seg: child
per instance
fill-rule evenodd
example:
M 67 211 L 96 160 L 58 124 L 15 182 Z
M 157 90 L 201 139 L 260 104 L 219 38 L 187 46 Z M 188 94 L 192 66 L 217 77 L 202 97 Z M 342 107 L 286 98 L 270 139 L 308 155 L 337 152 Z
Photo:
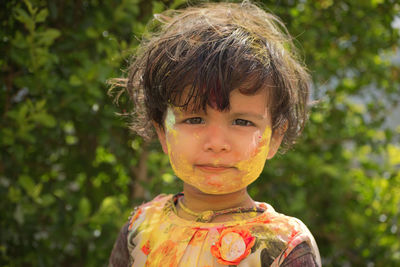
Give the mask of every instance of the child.
M 320 266 L 319 252 L 313 237 L 301 220 L 278 213 L 268 204 L 254 201 L 247 193 L 247 186 L 259 177 L 266 160 L 273 158 L 282 142 L 287 148 L 301 132 L 306 120 L 309 76 L 297 58 L 290 37 L 278 18 L 245 1 L 241 4 L 223 3 L 207 4 L 178 11 L 168 11 L 156 17 L 161 24 L 151 38 L 142 44 L 129 70 L 128 79 L 114 79 L 112 87 L 121 87 L 128 92 L 135 104 L 132 128 L 142 136 L 149 137 L 153 127 L 177 177 L 184 181 L 183 192 L 175 195 L 161 195 L 135 209 L 131 218 L 121 231 L 110 258 L 110 266 L 253 266 Z

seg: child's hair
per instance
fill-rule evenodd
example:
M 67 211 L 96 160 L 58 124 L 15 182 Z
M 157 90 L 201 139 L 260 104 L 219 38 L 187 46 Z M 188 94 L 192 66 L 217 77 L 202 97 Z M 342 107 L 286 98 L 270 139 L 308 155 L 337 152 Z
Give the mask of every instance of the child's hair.
M 242 94 L 251 95 L 263 88 L 268 89 L 268 106 L 271 116 L 272 129 L 284 132 L 283 144 L 287 147 L 291 145 L 303 130 L 307 117 L 307 107 L 310 79 L 307 71 L 300 61 L 290 35 L 281 21 L 275 16 L 264 11 L 247 0 L 240 4 L 228 3 L 210 3 L 175 11 L 170 10 L 156 15 L 151 25 L 156 26 L 151 36 L 142 42 L 128 70 L 128 77 L 111 80 L 112 89 L 117 87 L 122 88 L 116 96 L 116 102 L 124 91 L 128 92 L 130 99 L 134 101 L 134 109 L 128 113 L 132 118 L 131 129 L 144 137 L 151 137 L 153 132 L 152 121 L 163 127 L 166 111 L 169 105 L 185 108 L 189 105 L 194 111 L 205 110 L 208 105 L 221 111 L 229 109 L 230 92 L 238 88 Z

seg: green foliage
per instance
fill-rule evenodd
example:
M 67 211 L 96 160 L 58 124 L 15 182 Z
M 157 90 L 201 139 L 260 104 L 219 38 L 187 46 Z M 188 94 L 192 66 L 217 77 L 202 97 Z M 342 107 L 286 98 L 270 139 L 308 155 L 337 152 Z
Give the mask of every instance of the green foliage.
M 180 186 L 158 144 L 149 143 L 129 134 L 124 121 L 114 114 L 130 107 L 127 102 L 115 107 L 107 94 L 106 79 L 123 75 L 120 70 L 127 67 L 126 61 L 135 49 L 153 13 L 186 5 L 182 0 L 47 1 L 41 0 L 9 0 L 1 4 L 0 48 L 3 56 L 0 60 L 2 82 L 0 92 L 0 265 L 5 266 L 92 266 L 105 265 L 119 229 L 126 220 L 132 207 L 162 192 L 170 193 L 180 191 Z M 388 123 L 387 117 L 399 103 L 400 64 L 394 58 L 399 56 L 399 29 L 393 27 L 396 16 L 399 21 L 400 6 L 392 1 L 342 1 L 323 0 L 319 1 L 264 1 L 267 8 L 282 18 L 296 39 L 314 79 L 313 99 L 317 99 L 304 135 L 295 149 L 268 162 L 262 176 L 249 189 L 255 199 L 269 202 L 282 212 L 301 218 L 313 232 L 318 242 L 325 266 L 395 266 L 400 260 L 400 147 L 399 142 L 400 126 Z

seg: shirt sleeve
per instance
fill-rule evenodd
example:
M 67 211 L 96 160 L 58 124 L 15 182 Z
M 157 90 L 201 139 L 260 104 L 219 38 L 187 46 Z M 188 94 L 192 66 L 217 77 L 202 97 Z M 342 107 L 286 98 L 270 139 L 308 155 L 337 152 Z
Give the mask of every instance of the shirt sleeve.
M 303 242 L 295 247 L 292 251 L 284 261 L 281 266 L 286 267 L 316 267 L 318 266 L 315 260 L 315 256 L 313 254 L 309 245 L 305 242 Z
M 129 254 L 127 245 L 127 241 L 128 229 L 129 223 L 126 223 L 122 228 L 115 243 L 110 256 L 108 266 L 111 267 L 125 267 L 129 266 Z

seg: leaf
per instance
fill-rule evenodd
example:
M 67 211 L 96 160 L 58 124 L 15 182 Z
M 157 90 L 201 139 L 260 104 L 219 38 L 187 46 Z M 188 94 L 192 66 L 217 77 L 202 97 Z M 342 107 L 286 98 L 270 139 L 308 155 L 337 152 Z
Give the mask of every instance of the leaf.
M 24 0 L 25 3 L 28 8 L 29 13 L 32 15 L 36 14 L 37 8 L 33 7 L 31 2 L 28 0 Z
M 20 201 L 22 195 L 20 189 L 12 186 L 9 189 L 8 193 L 8 197 L 10 200 L 12 202 L 16 203 Z
M 42 206 L 49 206 L 53 203 L 55 202 L 55 197 L 50 194 L 46 194 L 42 196 L 41 199 Z
M 165 173 L 163 174 L 162 175 L 162 179 L 164 182 L 169 184 L 173 182 L 175 177 L 171 174 L 169 173 Z
M 18 182 L 26 192 L 28 192 L 30 195 L 33 189 L 34 191 L 35 184 L 32 178 L 26 175 L 21 175 L 18 180 Z
M 93 163 L 93 166 L 98 166 L 102 163 L 114 164 L 116 163 L 116 159 L 115 155 L 109 152 L 103 147 L 101 147 L 99 146 L 96 150 L 96 157 Z
M 13 46 L 17 47 L 15 48 L 24 49 L 26 48 L 30 45 L 27 42 L 26 38 L 24 37 L 20 31 L 16 31 L 15 36 L 11 41 Z M 18 55 L 20 55 L 19 52 Z M 24 60 L 26 60 L 25 57 Z
M 86 35 L 89 37 L 94 39 L 99 37 L 100 33 L 93 28 L 94 27 L 90 27 L 86 29 Z
M 48 15 L 48 9 L 43 9 L 41 10 L 40 10 L 38 14 L 36 16 L 35 21 L 38 22 L 44 22 Z
M 26 13 L 26 11 L 20 8 L 15 8 L 15 15 L 14 15 L 17 20 L 24 24 L 27 29 L 28 29 L 30 33 L 33 33 L 35 28 L 35 23 L 31 16 Z
M 35 186 L 34 186 L 33 190 L 29 191 L 31 192 L 30 195 L 33 199 L 37 200 L 40 195 L 41 192 L 43 187 L 43 184 L 40 183 L 38 184 Z
M 371 4 L 374 8 L 378 5 L 384 3 L 384 0 L 371 0 Z
M 21 186 L 22 186 L 29 196 L 36 200 L 39 196 L 41 192 L 43 185 L 41 184 L 35 184 L 32 178 L 26 175 L 21 175 L 18 181 Z
M 33 118 L 32 116 L 33 121 L 46 127 L 52 128 L 53 127 L 56 125 L 56 121 L 54 117 L 46 112 L 44 111 L 42 111 L 42 112 L 34 114 Z
M 115 213 L 118 209 L 118 202 L 116 198 L 114 197 L 106 197 L 102 202 L 100 207 L 98 211 L 99 214 L 110 214 Z
M 77 75 L 73 74 L 74 75 L 71 75 L 69 79 L 69 83 L 73 86 L 78 86 L 82 85 L 82 81 L 81 80 Z
M 81 223 L 82 222 L 88 218 L 91 212 L 91 205 L 89 201 L 86 197 L 84 197 L 80 199 L 77 212 L 76 211 L 75 218 L 77 223 Z
M 2 145 L 9 146 L 13 145 L 15 141 L 14 134 L 11 128 L 5 128 L 1 130 L 1 134 L 0 143 Z
M 36 38 L 38 39 L 37 42 L 38 45 L 49 46 L 55 42 L 53 41 L 61 35 L 61 34 L 59 30 L 49 28 L 42 32 L 38 33 L 37 32 Z

